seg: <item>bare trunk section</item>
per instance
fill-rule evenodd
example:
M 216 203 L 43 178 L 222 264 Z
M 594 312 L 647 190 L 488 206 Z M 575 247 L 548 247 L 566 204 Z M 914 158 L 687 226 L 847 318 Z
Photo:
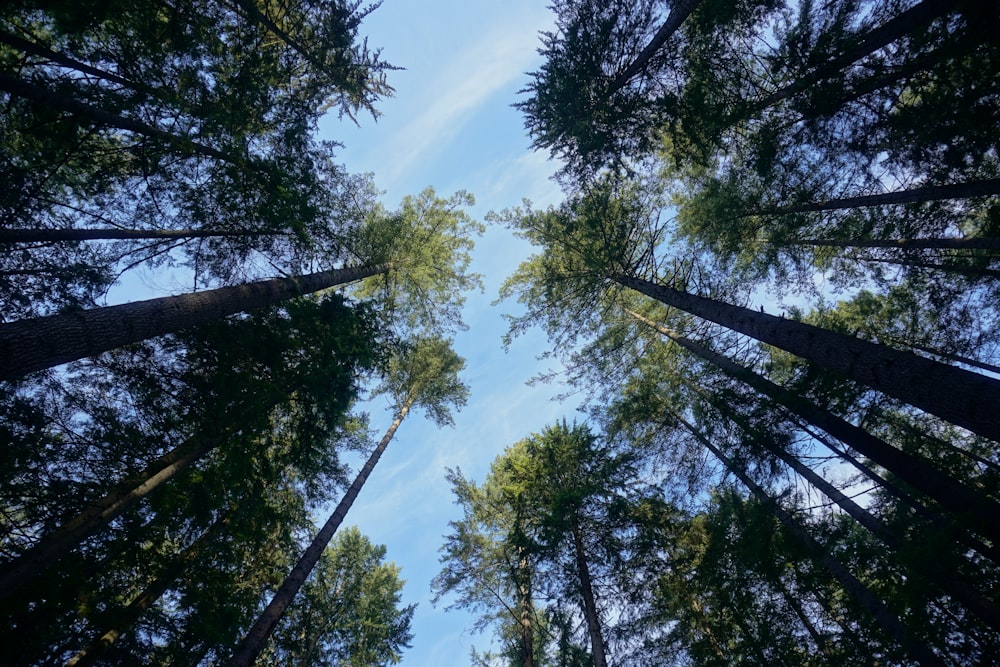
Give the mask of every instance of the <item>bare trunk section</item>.
M 849 498 L 836 487 L 758 431 L 741 416 L 720 402 L 698 392 L 720 413 L 738 425 L 760 446 L 785 463 L 892 550 L 897 552 L 903 549 L 904 544 L 900 537 L 883 522 Z M 943 592 L 955 598 L 985 623 L 1000 632 L 1000 607 L 985 598 L 954 571 L 945 571 L 938 561 L 921 559 L 910 565 L 915 571 L 929 579 Z
M 263 649 L 268 638 L 313 569 L 347 513 L 414 402 L 412 398 L 403 404 L 389 428 L 358 474 L 337 506 L 261 614 L 226 663 L 226 667 L 250 667 Z
M 779 403 L 804 419 L 836 437 L 876 463 L 927 495 L 954 514 L 959 525 L 968 525 L 993 540 L 1000 539 L 1000 525 L 994 519 L 1000 515 L 1000 505 L 937 469 L 918 457 L 898 449 L 849 422 L 722 356 L 674 332 L 664 333 L 684 348 L 717 366 L 725 372 Z
M 579 526 L 574 519 L 571 529 L 574 545 L 575 557 L 584 605 L 584 610 L 591 644 L 594 667 L 607 667 L 605 648 L 592 585 L 592 579 L 586 558 L 586 554 Z
M 623 285 L 664 303 L 784 350 L 912 405 L 992 440 L 1000 441 L 1000 381 L 972 372 L 851 336 L 688 293 L 630 276 L 616 275 L 608 277 Z
M 164 297 L 114 306 L 28 319 L 0 325 L 0 380 L 13 380 L 28 373 L 98 354 L 121 346 L 170 333 L 230 315 L 263 307 L 299 296 L 385 272 L 387 264 L 368 267 L 355 267 L 321 272 L 289 278 L 280 278 L 169 297 Z

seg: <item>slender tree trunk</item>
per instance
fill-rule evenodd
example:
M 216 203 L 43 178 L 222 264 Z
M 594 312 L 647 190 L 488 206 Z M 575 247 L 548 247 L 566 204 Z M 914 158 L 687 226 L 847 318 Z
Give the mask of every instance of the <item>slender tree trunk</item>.
M 817 629 L 811 619 L 810 620 L 798 599 L 791 593 L 779 577 L 775 579 L 775 584 L 786 603 L 793 611 L 809 635 L 817 649 L 820 653 L 828 658 L 832 656 L 832 651 L 829 642 Z
M 313 569 L 361 490 L 403 420 L 415 401 L 412 397 L 403 404 L 389 428 L 350 486 L 342 499 L 254 624 L 226 663 L 227 667 L 250 667 L 263 649 L 268 638 Z
M 975 278 L 988 278 L 1000 280 L 1000 270 L 959 265 L 951 263 L 937 263 L 911 259 L 899 259 L 868 257 L 854 257 L 855 261 L 860 261 L 889 264 L 907 267 L 922 268 L 965 275 Z
M 584 612 L 590 637 L 594 667 L 607 667 L 605 648 L 592 585 L 592 579 L 586 558 L 586 554 L 579 526 L 574 519 L 571 529 L 574 545 L 575 557 L 584 605 Z
M 325 271 L 297 277 L 275 279 L 107 307 L 22 320 L 0 325 L 0 380 L 13 380 L 28 373 L 98 354 L 121 346 L 177 331 L 226 316 L 267 306 L 295 297 L 385 272 L 387 265 Z
M 779 446 L 764 434 L 759 433 L 747 420 L 717 399 L 698 392 L 720 413 L 738 425 L 759 445 L 785 463 L 892 550 L 898 552 L 903 550 L 904 545 L 900 537 L 883 522 L 849 498 L 833 485 Z M 985 598 L 954 571 L 945 571 L 941 562 L 933 559 L 919 559 L 909 565 L 913 570 L 931 581 L 944 593 L 956 599 L 985 623 L 995 630 L 1000 631 L 1000 607 Z
M 670 11 L 665 22 L 645 47 L 627 67 L 612 81 L 608 95 L 612 95 L 626 85 L 636 75 L 645 69 L 653 56 L 670 38 L 698 5 L 701 0 L 677 0 L 671 4 Z
M 0 89 L 12 95 L 26 99 L 38 106 L 55 108 L 79 116 L 97 124 L 123 130 L 155 139 L 164 141 L 181 150 L 239 165 L 241 160 L 216 149 L 204 145 L 187 138 L 170 133 L 145 123 L 118 115 L 51 91 L 8 75 L 0 74 Z
M 192 543 L 175 557 L 149 585 L 125 607 L 116 613 L 110 628 L 90 644 L 81 650 L 66 663 L 66 667 L 82 667 L 94 664 L 109 647 L 123 634 L 129 631 L 144 612 L 152 606 L 170 587 L 178 577 L 198 556 L 202 547 L 219 532 L 228 521 L 228 514 L 218 519 Z
M 128 80 L 116 75 L 83 63 L 63 54 L 53 51 L 45 46 L 2 30 L 0 30 L 0 43 L 6 44 L 24 52 L 33 54 L 83 73 L 114 83 L 144 92 L 150 92 L 147 87 Z
M 842 460 L 850 465 L 890 496 L 912 510 L 944 534 L 1000 565 L 1000 550 L 983 542 L 953 521 L 946 518 L 938 511 L 929 507 L 902 488 L 896 482 L 886 479 L 845 451 L 836 446 L 830 439 L 819 432 L 806 420 L 789 411 L 788 418 L 812 438 L 823 445 Z
M 762 504 L 769 508 L 794 537 L 800 541 L 823 565 L 845 590 L 850 595 L 869 612 L 886 633 L 901 645 L 908 654 L 924 667 L 944 665 L 930 649 L 912 638 L 906 627 L 892 611 L 867 587 L 810 535 L 808 531 L 800 524 L 744 472 L 733 460 L 728 457 L 695 427 L 675 413 L 674 418 L 719 459 L 751 492 Z
M 609 276 L 622 285 L 640 292 L 665 304 L 685 311 L 784 350 L 912 405 L 992 440 L 1000 441 L 1000 381 L 972 372 L 851 336 L 680 291 L 631 276 Z
M 934 186 L 927 186 L 885 193 L 804 203 L 749 212 L 736 218 L 766 215 L 778 215 L 807 212 L 816 212 L 933 201 L 982 197 L 1000 194 L 1000 178 Z M 967 248 L 1000 248 L 1000 239 L 904 239 L 880 241 L 857 240 L 853 241 L 793 241 L 799 244 L 824 245 L 854 245 L 872 243 L 886 245 L 862 245 L 862 247 Z
M 61 241 L 110 240 L 129 239 L 172 239 L 218 237 L 252 237 L 276 235 L 270 232 L 240 231 L 218 231 L 198 229 L 184 229 L 180 230 L 95 228 L 81 229 L 42 229 L 0 229 L 0 243 L 47 243 Z
M 805 90 L 818 82 L 835 75 L 843 69 L 886 46 L 903 36 L 954 10 L 959 4 L 957 0 L 922 0 L 921 2 L 858 38 L 852 48 L 823 63 L 797 80 L 770 94 L 752 105 L 750 113 L 755 113 Z
M 205 437 L 191 439 L 160 457 L 147 467 L 143 474 L 120 483 L 116 488 L 94 503 L 83 512 L 43 537 L 33 546 L 11 563 L 0 576 L 0 600 L 6 599 L 18 590 L 30 584 L 66 554 L 87 538 L 106 526 L 116 517 L 213 450 L 222 439 Z
M 532 625 L 533 601 L 531 577 L 526 548 L 518 545 L 519 560 L 518 558 L 517 574 L 519 625 L 521 660 L 523 667 L 534 667 L 534 633 Z
M 320 72 L 327 73 L 327 66 L 305 47 L 283 30 L 258 8 L 255 0 L 232 0 L 225 2 L 231 7 L 237 7 L 243 10 L 249 19 L 262 25 L 283 43 L 301 56 Z M 335 79 L 338 77 L 330 75 Z
M 938 502 L 943 507 L 954 513 L 961 524 L 967 524 L 993 540 L 1000 540 L 1000 524 L 995 520 L 1000 514 L 1000 505 L 938 470 L 920 458 L 896 448 L 843 419 L 723 356 L 633 312 L 633 316 L 673 340 L 684 348 L 718 367 L 731 376 L 743 382 L 787 408 L 794 413 L 844 442 L 865 456 Z
M 879 333 L 879 337 L 887 341 L 892 344 L 910 348 L 960 364 L 977 368 L 1000 375 L 1000 367 L 992 364 L 968 357 L 943 351 L 929 346 L 916 343 L 900 338 L 887 336 Z
M 885 248 L 908 249 L 982 249 L 995 250 L 1000 249 L 1000 238 L 923 238 L 919 239 L 858 239 L 836 240 L 801 239 L 779 242 L 784 246 L 808 246 L 854 248 Z

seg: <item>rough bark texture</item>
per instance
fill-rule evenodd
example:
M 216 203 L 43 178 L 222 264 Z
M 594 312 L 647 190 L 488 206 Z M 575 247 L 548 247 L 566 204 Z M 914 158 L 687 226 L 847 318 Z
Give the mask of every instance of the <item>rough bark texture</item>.
M 101 308 L 28 319 L 0 325 L 0 380 L 11 380 L 32 372 L 98 354 L 125 345 L 176 331 L 240 312 L 256 309 L 298 296 L 381 273 L 388 268 L 384 265 L 326 271 L 297 277 L 275 279 Z
M 411 400 L 403 404 L 389 428 L 348 489 L 344 496 L 273 597 L 236 649 L 226 664 L 227 667 L 250 667 L 263 649 L 266 641 L 320 558 L 327 545 L 339 527 L 360 491 L 403 420 L 413 404 Z
M 944 664 L 929 648 L 913 640 L 906 627 L 892 611 L 866 586 L 851 573 L 845 566 L 832 556 L 786 511 L 758 485 L 731 459 L 716 447 L 695 428 L 678 415 L 673 416 L 723 463 L 751 492 L 762 504 L 769 508 L 792 535 L 808 548 L 845 590 L 849 594 L 870 613 L 877 623 L 923 667 L 940 666 Z
M 0 576 L 0 600 L 5 599 L 17 591 L 33 582 L 60 558 L 77 546 L 80 542 L 104 527 L 120 514 L 204 456 L 218 445 L 219 441 L 213 437 L 187 442 L 177 447 L 150 464 L 142 475 L 125 481 L 112 491 L 94 503 L 86 510 L 42 538 L 32 547 L 11 563 Z
M 1000 382 L 985 376 L 851 336 L 680 291 L 631 276 L 617 275 L 611 277 L 617 282 L 662 302 L 784 350 L 912 405 L 995 441 L 1000 440 Z

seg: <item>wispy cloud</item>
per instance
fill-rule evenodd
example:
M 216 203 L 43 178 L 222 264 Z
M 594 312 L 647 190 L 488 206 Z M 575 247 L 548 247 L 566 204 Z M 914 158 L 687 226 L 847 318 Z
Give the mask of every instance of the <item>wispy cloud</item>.
M 419 162 L 430 158 L 448 145 L 482 105 L 528 70 L 536 57 L 537 35 L 519 24 L 499 25 L 473 44 L 469 45 L 441 68 L 441 73 L 433 78 L 423 92 L 421 104 L 413 105 L 423 110 L 395 131 L 375 149 L 381 155 L 379 177 L 381 183 L 388 185 L 401 176 L 410 172 L 420 172 Z

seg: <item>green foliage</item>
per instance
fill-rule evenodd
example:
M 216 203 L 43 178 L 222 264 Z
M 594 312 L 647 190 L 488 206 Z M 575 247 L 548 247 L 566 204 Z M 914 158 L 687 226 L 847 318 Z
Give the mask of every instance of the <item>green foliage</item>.
M 287 664 L 372 666 L 398 664 L 412 637 L 410 624 L 416 605 L 400 606 L 401 592 L 404 582 L 399 577 L 399 568 L 394 564 L 385 562 L 385 547 L 372 544 L 355 526 L 340 531 L 325 551 L 318 565 L 279 625 L 261 657 L 263 661 Z
M 475 235 L 483 234 L 484 226 L 471 218 L 462 208 L 474 204 L 473 196 L 461 190 L 447 199 L 439 198 L 431 187 L 419 195 L 405 197 L 397 211 L 390 213 L 379 205 L 349 239 L 351 252 L 364 264 L 388 265 L 388 271 L 377 279 L 368 281 L 357 288 L 359 298 L 376 298 L 386 320 L 403 330 L 435 335 L 463 326 L 460 313 L 466 291 L 481 288 L 480 275 L 468 272 Z

